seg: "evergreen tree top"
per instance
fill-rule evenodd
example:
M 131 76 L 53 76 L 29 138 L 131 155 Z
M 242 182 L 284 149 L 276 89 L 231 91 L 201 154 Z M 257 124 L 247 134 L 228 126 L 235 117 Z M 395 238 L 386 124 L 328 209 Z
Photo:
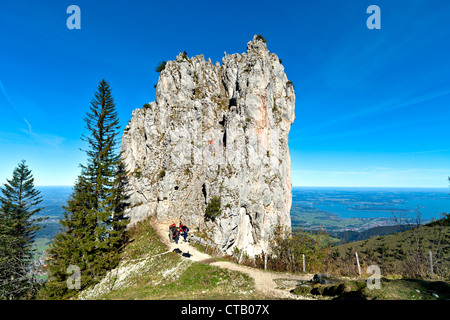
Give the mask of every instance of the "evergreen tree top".
M 14 170 L 12 179 L 6 179 L 7 183 L 3 184 L 3 187 L 0 187 L 0 192 L 4 195 L 0 197 L 0 205 L 4 206 L 8 202 L 24 210 L 28 210 L 42 202 L 42 198 L 40 195 L 40 191 L 34 188 L 34 178 L 30 170 L 26 164 L 26 160 L 22 160 Z M 40 210 L 33 210 L 30 214 L 30 216 Z

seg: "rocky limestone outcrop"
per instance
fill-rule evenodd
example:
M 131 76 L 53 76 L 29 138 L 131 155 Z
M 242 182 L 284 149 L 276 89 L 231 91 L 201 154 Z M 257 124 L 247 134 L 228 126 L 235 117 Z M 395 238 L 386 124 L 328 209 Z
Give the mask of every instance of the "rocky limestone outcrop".
M 221 65 L 207 60 L 201 55 L 190 58 L 184 53 L 178 55 L 175 61 L 168 61 L 157 82 L 155 101 L 134 110 L 122 137 L 122 156 L 130 175 L 127 188 L 130 199 L 130 208 L 126 210 L 132 224 L 154 214 L 160 222 L 183 222 L 193 231 L 205 232 L 206 236 L 224 252 L 231 253 L 236 248 L 244 251 L 251 257 L 269 249 L 269 242 L 278 224 L 289 229 L 291 225 L 290 212 L 292 199 L 288 135 L 294 119 L 295 98 L 294 87 L 288 80 L 278 56 L 268 51 L 264 38 L 256 36 L 247 45 L 247 52 L 240 54 L 224 55 Z M 220 197 L 222 214 L 213 221 L 205 219 L 205 208 L 213 197 Z

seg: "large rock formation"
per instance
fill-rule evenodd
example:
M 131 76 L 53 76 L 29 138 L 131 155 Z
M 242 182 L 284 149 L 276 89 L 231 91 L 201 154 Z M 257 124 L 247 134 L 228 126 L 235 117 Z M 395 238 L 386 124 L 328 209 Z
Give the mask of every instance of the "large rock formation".
M 284 69 L 276 54 L 268 52 L 265 39 L 257 35 L 247 45 L 247 53 L 226 55 L 222 58 L 222 65 L 205 60 L 203 55 L 188 58 L 185 53 L 178 55 L 175 61 L 168 61 L 164 70 L 160 72 L 155 101 L 133 111 L 132 118 L 125 129 L 122 141 L 123 158 L 131 177 L 127 186 L 132 207 L 126 212 L 133 223 L 154 214 L 160 222 L 182 222 L 188 225 L 192 231 L 206 231 L 211 241 L 224 251 L 231 253 L 235 247 L 253 256 L 269 249 L 268 245 L 277 225 L 291 228 L 290 211 L 292 199 L 288 139 L 290 127 L 294 120 L 295 96 L 293 85 L 287 78 Z M 205 208 L 213 197 L 220 197 L 222 214 L 213 221 L 205 221 Z

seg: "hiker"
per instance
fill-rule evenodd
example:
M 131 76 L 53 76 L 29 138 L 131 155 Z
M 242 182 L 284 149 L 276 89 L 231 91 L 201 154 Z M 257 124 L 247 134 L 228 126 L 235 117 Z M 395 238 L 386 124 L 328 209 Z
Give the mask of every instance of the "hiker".
M 180 234 L 181 237 L 181 233 L 185 230 L 184 229 L 183 230 L 184 226 L 180 220 L 179 226 L 179 230 Z
M 180 233 L 178 228 L 175 226 L 173 233 L 173 238 L 176 244 L 178 244 L 179 237 Z
M 184 241 L 185 242 L 187 242 L 187 237 L 189 229 L 187 226 L 183 225 L 182 224 L 181 230 L 183 231 Z
M 169 226 L 169 236 L 170 242 L 173 242 L 174 240 L 174 230 L 176 229 L 176 225 L 174 222 L 173 224 Z

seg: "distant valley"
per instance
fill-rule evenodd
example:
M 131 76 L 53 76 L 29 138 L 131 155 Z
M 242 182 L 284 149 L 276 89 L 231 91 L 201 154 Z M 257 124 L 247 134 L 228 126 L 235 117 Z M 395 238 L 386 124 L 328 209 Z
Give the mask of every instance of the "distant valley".
M 36 256 L 38 258 L 42 258 L 43 252 L 48 246 L 60 229 L 59 219 L 63 217 L 63 210 L 62 206 L 66 205 L 67 200 L 72 192 L 72 186 L 40 186 L 36 188 L 41 192 L 42 200 L 39 207 L 45 207 L 35 217 L 47 217 L 47 219 L 41 223 L 46 227 L 36 232 L 35 244 L 37 249 Z

